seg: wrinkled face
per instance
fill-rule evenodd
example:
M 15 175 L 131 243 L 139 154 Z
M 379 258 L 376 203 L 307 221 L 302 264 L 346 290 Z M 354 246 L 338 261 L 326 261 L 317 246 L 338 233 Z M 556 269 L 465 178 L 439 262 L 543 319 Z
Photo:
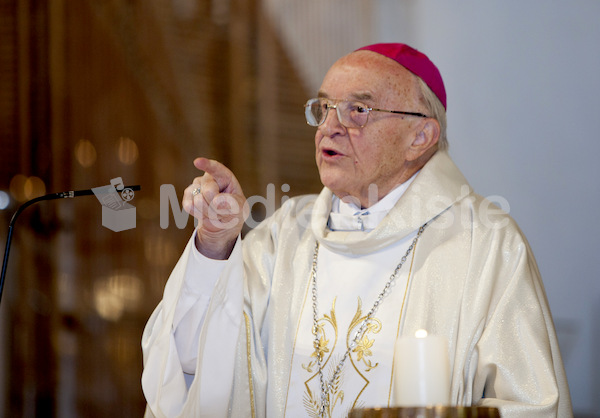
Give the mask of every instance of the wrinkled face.
M 316 161 L 322 183 L 342 199 L 349 195 L 358 199 L 363 207 L 367 207 L 369 185 L 374 184 L 378 187 L 378 199 L 384 196 L 396 186 L 407 180 L 412 174 L 410 169 L 411 161 L 415 159 L 411 146 L 424 122 L 423 118 L 371 111 L 366 125 L 362 128 L 347 128 L 340 124 L 335 109 L 330 109 L 324 123 L 318 127 L 315 137 Z M 421 102 L 416 77 L 403 67 L 390 59 L 370 51 L 359 51 L 342 58 L 333 65 L 326 75 L 319 91 L 319 97 L 340 100 L 357 100 L 372 108 L 425 113 Z

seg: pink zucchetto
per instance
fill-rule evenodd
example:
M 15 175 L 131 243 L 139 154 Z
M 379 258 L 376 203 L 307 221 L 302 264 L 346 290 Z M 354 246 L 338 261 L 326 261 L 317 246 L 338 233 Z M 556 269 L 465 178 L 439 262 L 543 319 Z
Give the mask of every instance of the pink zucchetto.
M 378 53 L 392 59 L 422 79 L 438 98 L 446 109 L 446 94 L 444 84 L 440 73 L 438 69 L 426 55 L 411 47 L 405 44 L 399 43 L 380 43 L 362 47 L 357 50 L 366 50 Z

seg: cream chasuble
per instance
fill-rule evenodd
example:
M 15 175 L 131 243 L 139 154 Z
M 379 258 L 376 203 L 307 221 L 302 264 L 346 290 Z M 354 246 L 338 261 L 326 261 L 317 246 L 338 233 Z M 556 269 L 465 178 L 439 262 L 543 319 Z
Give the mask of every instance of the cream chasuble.
M 330 341 L 322 343 L 334 358 L 342 348 L 361 298 L 362 311 L 367 312 L 421 224 L 431 221 L 394 287 L 375 316 L 383 327 L 370 330 L 344 367 L 341 377 L 344 401 L 335 403 L 334 416 L 343 416 L 351 405 L 388 404 L 391 375 L 390 366 L 395 334 L 410 335 L 422 328 L 448 339 L 451 368 L 451 404 L 497 406 L 503 417 L 572 417 L 569 392 L 551 315 L 537 267 L 529 246 L 515 222 L 474 192 L 445 152 L 437 152 L 423 168 L 393 208 L 373 231 L 331 231 L 327 228 L 333 194 L 325 188 L 319 196 L 303 196 L 291 199 L 238 243 L 229 259 L 209 274 L 192 266 L 191 240 L 167 282 L 163 299 L 149 320 L 142 338 L 145 365 L 141 383 L 148 403 L 146 417 L 258 417 L 309 416 L 310 394 L 318 395 L 311 355 L 314 351 L 310 322 L 310 272 L 315 241 L 320 241 L 320 266 L 317 274 L 319 319 Z M 191 274 L 191 284 L 182 280 Z M 402 311 L 405 289 L 408 294 Z M 335 306 L 336 320 L 330 317 Z

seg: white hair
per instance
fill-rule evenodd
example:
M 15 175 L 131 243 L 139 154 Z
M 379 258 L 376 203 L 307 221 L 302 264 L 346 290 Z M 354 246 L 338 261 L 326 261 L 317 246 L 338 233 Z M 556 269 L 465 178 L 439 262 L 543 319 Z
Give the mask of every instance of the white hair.
M 438 142 L 438 150 L 447 150 L 449 146 L 447 136 L 447 129 L 446 110 L 439 99 L 421 78 L 417 77 L 419 87 L 421 94 L 422 103 L 426 106 L 428 116 L 429 116 L 437 120 L 440 126 L 440 136 Z

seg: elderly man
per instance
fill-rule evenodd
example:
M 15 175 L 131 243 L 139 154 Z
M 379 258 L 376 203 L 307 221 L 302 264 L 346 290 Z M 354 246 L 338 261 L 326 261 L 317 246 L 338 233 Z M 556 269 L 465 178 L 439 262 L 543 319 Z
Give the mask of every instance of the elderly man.
M 143 337 L 145 368 L 141 383 L 148 402 L 147 417 L 201 416 L 345 417 L 352 408 L 393 405 L 395 342 L 399 336 L 412 335 L 419 329 L 447 338 L 450 363 L 450 404 L 496 406 L 504 417 L 563 417 L 572 415 L 567 383 L 548 305 L 533 255 L 523 235 L 511 218 L 474 193 L 446 152 L 445 88 L 438 70 L 425 55 L 403 44 L 377 44 L 362 48 L 338 60 L 326 75 L 317 96 L 305 105 L 306 122 L 315 127 L 316 161 L 324 188 L 318 196 L 294 197 L 240 241 L 239 237 L 247 207 L 239 182 L 227 168 L 215 161 L 199 158 L 193 164 L 206 174 L 195 179 L 184 193 L 184 208 L 200 222 L 166 285 L 164 297 L 147 324 Z

